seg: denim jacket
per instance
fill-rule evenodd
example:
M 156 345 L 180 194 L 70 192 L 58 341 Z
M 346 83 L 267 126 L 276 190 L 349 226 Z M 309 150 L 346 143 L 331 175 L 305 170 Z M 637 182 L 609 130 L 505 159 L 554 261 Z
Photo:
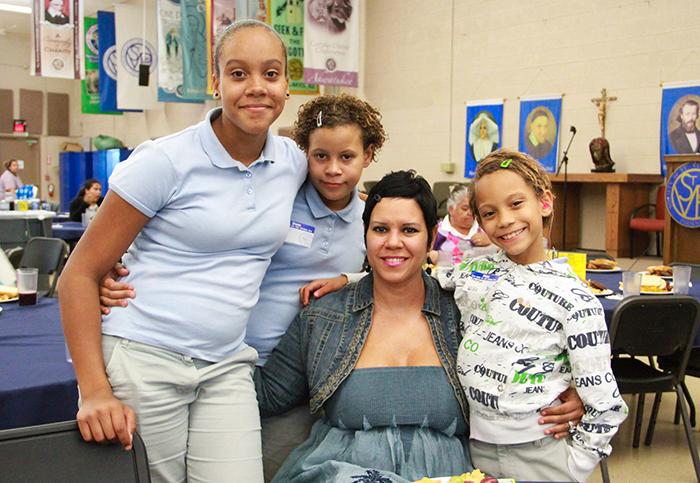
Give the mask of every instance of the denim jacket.
M 263 416 L 283 413 L 309 399 L 312 413 L 316 413 L 332 395 L 355 367 L 371 325 L 373 306 L 373 276 L 369 275 L 337 292 L 314 301 L 300 312 L 278 344 L 265 366 L 256 369 L 254 377 L 260 410 Z M 424 273 L 425 299 L 422 311 L 428 322 L 437 353 L 459 403 L 466 421 L 468 421 L 468 406 L 456 372 L 456 359 L 460 338 L 458 324 L 460 315 L 451 293 L 442 290 L 437 281 Z

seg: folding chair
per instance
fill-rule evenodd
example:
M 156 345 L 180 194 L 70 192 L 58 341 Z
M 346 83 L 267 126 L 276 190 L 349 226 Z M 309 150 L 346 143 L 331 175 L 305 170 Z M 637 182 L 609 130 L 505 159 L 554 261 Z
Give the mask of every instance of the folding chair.
M 696 336 L 695 346 L 691 351 L 685 371 L 685 376 L 700 377 L 700 347 L 697 347 L 697 333 Z M 696 427 L 696 408 L 690 392 L 685 382 L 682 380 L 681 385 L 685 398 L 690 409 L 690 419 L 691 427 Z M 663 357 L 658 359 L 658 363 L 661 368 L 667 370 L 671 370 L 680 363 L 678 355 L 677 356 Z M 674 424 L 679 424 L 680 418 L 680 408 L 678 400 L 674 416 Z
M 59 276 L 68 254 L 68 246 L 66 242 L 57 238 L 35 237 L 29 240 L 24 250 L 19 265 L 20 268 L 37 268 L 39 273 L 38 282 L 38 292 L 43 294 L 48 297 L 53 297 Z
M 612 367 L 620 392 L 624 394 L 639 394 L 634 432 L 633 447 L 638 448 L 640 436 L 645 394 L 650 392 L 656 395 L 644 445 L 651 445 L 662 392 L 675 392 L 679 402 L 681 415 L 696 475 L 700 482 L 700 460 L 683 395 L 681 385 L 683 381 L 694 337 L 700 323 L 700 304 L 694 297 L 679 295 L 641 296 L 625 298 L 615 309 L 610 326 L 611 348 L 614 355 L 627 354 L 633 357 L 613 357 Z M 680 362 L 675 367 L 663 370 L 634 357 L 661 357 L 676 356 Z
M 74 483 L 91 483 L 97 481 L 104 483 L 148 483 L 150 479 L 146 449 L 138 433 L 133 433 L 133 449 L 127 452 L 118 444 L 104 445 L 84 442 L 75 421 L 69 421 L 37 426 L 0 431 L 0 480 L 5 481 L 24 481 L 38 483 L 62 481 Z

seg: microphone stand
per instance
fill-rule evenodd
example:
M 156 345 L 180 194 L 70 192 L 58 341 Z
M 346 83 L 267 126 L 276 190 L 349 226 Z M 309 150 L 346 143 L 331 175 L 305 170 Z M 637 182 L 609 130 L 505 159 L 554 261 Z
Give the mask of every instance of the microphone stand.
M 575 127 L 571 126 L 570 130 L 572 134 L 568 144 L 563 154 L 556 172 L 556 176 L 558 176 L 563 165 L 564 169 L 563 192 L 563 214 L 562 237 L 562 248 L 566 251 L 567 213 L 567 208 L 568 204 L 567 202 L 568 180 L 568 152 L 577 131 Z

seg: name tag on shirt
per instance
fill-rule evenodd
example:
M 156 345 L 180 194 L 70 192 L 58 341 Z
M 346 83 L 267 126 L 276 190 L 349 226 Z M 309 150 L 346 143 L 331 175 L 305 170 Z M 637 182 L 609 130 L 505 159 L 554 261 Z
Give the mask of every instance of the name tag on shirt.
M 290 229 L 285 240 L 285 243 L 296 245 L 308 248 L 312 243 L 315 231 L 315 227 L 291 220 L 290 225 Z
M 498 275 L 492 274 L 486 274 L 481 272 L 473 271 L 470 275 L 472 279 L 473 278 L 477 280 L 483 281 L 494 282 L 498 281 L 500 277 Z

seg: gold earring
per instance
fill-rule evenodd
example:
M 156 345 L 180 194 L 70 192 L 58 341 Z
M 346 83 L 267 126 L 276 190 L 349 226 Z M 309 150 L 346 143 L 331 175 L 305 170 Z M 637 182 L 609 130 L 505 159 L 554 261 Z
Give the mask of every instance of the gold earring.
M 288 91 L 285 95 L 285 96 L 288 100 L 290 98 L 290 94 Z
M 213 98 L 215 99 L 219 99 L 220 95 L 218 91 L 214 91 L 213 94 Z

